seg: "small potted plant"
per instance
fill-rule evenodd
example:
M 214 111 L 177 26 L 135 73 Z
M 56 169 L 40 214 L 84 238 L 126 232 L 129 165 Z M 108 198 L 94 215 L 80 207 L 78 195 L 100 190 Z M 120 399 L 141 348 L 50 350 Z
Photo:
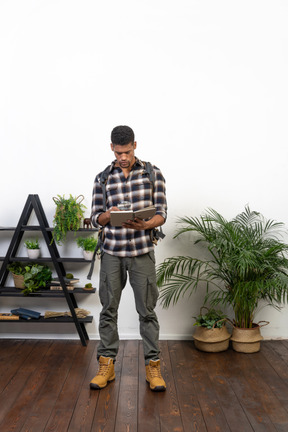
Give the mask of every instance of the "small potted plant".
M 53 199 L 56 205 L 56 211 L 54 217 L 53 223 L 54 229 L 52 235 L 53 235 L 53 239 L 59 246 L 66 240 L 67 232 L 70 231 L 78 231 L 81 225 L 81 221 L 84 217 L 84 213 L 86 206 L 82 204 L 84 198 L 83 194 L 77 197 L 73 197 L 70 193 L 70 198 L 65 198 L 65 195 L 62 196 L 58 195 L 55 197 Z
M 84 290 L 87 291 L 93 291 L 94 288 L 93 287 L 92 283 L 87 283 L 86 285 L 85 283 Z
M 229 346 L 229 340 L 231 336 L 228 331 L 226 327 L 227 316 L 221 311 L 211 308 L 202 307 L 198 316 L 194 317 L 195 321 L 194 326 L 197 326 L 193 336 L 194 340 L 195 347 L 199 350 L 206 352 L 221 352 L 227 350 Z M 203 312 L 204 308 L 207 311 Z
M 13 262 L 7 266 L 7 269 L 11 272 L 13 279 L 15 287 L 16 288 L 23 289 L 25 288 L 24 281 L 24 275 L 26 271 L 25 270 L 25 265 L 19 262 Z
M 31 240 L 26 240 L 24 243 L 24 245 L 27 249 L 27 254 L 30 259 L 37 259 L 40 255 L 40 247 L 38 239 L 33 240 L 33 239 Z
M 77 246 L 83 250 L 83 253 L 84 259 L 88 260 L 92 260 L 94 252 L 97 246 L 97 239 L 92 236 L 93 237 L 79 237 L 77 240 Z

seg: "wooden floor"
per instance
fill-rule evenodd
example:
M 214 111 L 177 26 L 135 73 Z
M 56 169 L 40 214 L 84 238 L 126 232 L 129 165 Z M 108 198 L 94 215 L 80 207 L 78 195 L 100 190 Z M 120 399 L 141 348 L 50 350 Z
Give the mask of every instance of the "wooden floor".
M 116 380 L 103 390 L 90 390 L 89 383 L 97 371 L 96 356 L 97 341 L 91 341 L 83 348 L 79 341 L 7 340 L 0 340 L 0 432 L 29 432 L 54 431 L 65 432 L 99 431 L 112 432 L 148 432 L 233 431 L 237 432 L 264 431 L 288 431 L 288 341 L 263 341 L 260 353 L 252 354 L 239 354 L 230 349 L 222 353 L 209 354 L 197 351 L 192 341 L 161 341 L 162 372 L 167 384 L 167 391 L 163 393 L 152 393 L 146 383 L 142 345 L 141 341 L 121 341 L 120 350 L 116 364 Z

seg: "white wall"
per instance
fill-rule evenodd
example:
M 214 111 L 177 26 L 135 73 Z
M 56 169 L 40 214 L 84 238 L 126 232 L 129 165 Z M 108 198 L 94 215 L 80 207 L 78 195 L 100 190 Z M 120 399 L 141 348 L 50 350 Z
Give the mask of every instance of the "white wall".
M 0 4 L 0 93 L 1 193 L 0 226 L 16 225 L 28 194 L 38 193 L 51 225 L 54 212 L 52 196 L 84 194 L 88 217 L 94 176 L 112 160 L 113 155 L 109 148 L 111 128 L 119 124 L 127 124 L 134 128 L 138 144 L 137 155 L 158 165 L 166 176 L 169 207 L 169 218 L 165 227 L 166 239 L 157 246 L 156 254 L 158 263 L 168 256 L 191 252 L 194 246 L 183 239 L 172 240 L 177 216 L 197 216 L 208 207 L 213 207 L 229 218 L 243 210 L 245 204 L 271 218 L 288 223 L 288 206 L 285 193 L 287 177 L 288 58 L 288 5 L 287 1 L 247 0 L 237 1 L 193 0 L 112 0 L 102 1 L 50 0 L 2 0 Z M 190 338 L 193 328 L 193 316 L 197 315 L 205 294 L 199 292 L 189 300 L 185 299 L 168 310 L 157 307 L 161 330 L 161 338 Z M 0 330 L 4 338 L 15 335 L 77 337 L 72 327 L 2 325 Z M 131 288 L 127 285 L 119 313 L 119 331 L 122 338 L 135 338 L 139 336 L 138 325 Z M 261 331 L 266 338 L 288 338 L 287 306 L 280 312 L 266 308 L 258 315 L 258 319 L 267 319 L 271 323 Z M 87 329 L 91 338 L 98 338 L 97 322 L 100 309 L 98 295 L 85 297 L 81 305 L 91 311 L 96 320 Z M 67 310 L 66 302 L 45 304 L 41 301 L 24 299 L 21 305 L 39 310 Z M 73 235 L 61 252 L 65 255 L 82 254 L 73 244 Z M 1 311 L 20 305 L 19 300 L 2 298 Z M 71 269 L 85 283 L 89 266 Z M 4 256 L 8 243 L 8 234 L 1 233 L 0 255 Z M 93 276 L 93 284 L 98 285 L 99 262 Z

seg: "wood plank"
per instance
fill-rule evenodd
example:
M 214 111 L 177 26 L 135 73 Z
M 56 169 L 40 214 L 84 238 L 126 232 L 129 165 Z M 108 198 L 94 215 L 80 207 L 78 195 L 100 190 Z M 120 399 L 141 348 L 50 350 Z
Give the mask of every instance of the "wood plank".
M 277 431 L 287 432 L 288 428 L 288 413 L 281 403 L 281 402 L 273 392 L 269 386 L 266 381 L 267 377 L 263 380 L 263 376 L 256 367 L 245 371 L 245 376 L 251 388 L 257 396 L 261 404 L 263 410 L 267 414 Z M 257 361 L 257 356 L 260 361 L 262 354 L 256 352 L 256 355 L 247 355 L 250 357 L 251 363 L 253 363 L 251 357 L 254 357 L 254 361 Z
M 226 369 L 225 375 L 238 399 L 252 427 L 255 432 L 262 432 L 275 431 L 277 430 L 271 421 L 265 410 L 261 404 L 261 400 L 258 396 L 259 389 L 256 384 L 257 384 L 249 372 L 254 369 L 252 364 L 247 354 L 239 353 L 229 349 L 226 354 L 229 365 Z M 256 381 L 262 379 L 258 373 L 257 376 Z
M 22 366 L 26 359 L 34 348 L 37 343 L 37 340 L 16 340 L 12 341 L 7 340 L 3 340 L 1 343 L 0 378 L 0 393 L 4 390 L 6 386 L 11 380 L 18 370 Z
M 205 367 L 218 400 L 218 402 L 224 414 L 229 427 L 230 431 L 235 432 L 239 432 L 239 425 L 241 425 L 241 429 L 246 432 L 253 432 L 253 429 L 234 391 L 225 373 L 227 368 L 229 368 L 229 361 L 227 361 L 227 352 L 221 352 L 219 353 L 206 353 L 205 358 Z
M 93 419 L 94 417 L 100 391 L 95 391 L 90 389 L 90 383 L 92 379 L 96 374 L 97 370 L 97 345 L 98 345 L 96 341 L 90 341 L 89 345 L 93 346 L 94 350 L 90 360 L 90 363 L 88 368 L 82 385 L 79 394 L 70 423 L 68 427 L 67 432 L 91 432 L 92 428 Z
M 25 413 L 25 404 L 23 394 L 25 394 L 27 387 L 31 387 L 31 380 L 36 368 L 41 366 L 42 359 L 45 353 L 45 349 L 42 343 L 37 341 L 29 341 L 29 340 L 22 344 L 23 355 L 18 351 L 19 363 L 17 362 L 17 370 L 9 382 L 3 390 L 1 394 L 0 426 L 0 430 L 6 431 L 17 430 L 17 425 L 21 416 L 21 412 Z M 24 404 L 23 411 L 22 409 L 23 403 Z
M 262 345 L 261 355 L 255 355 L 250 357 L 252 363 L 254 367 L 258 369 L 260 376 L 265 377 L 265 381 L 269 387 L 271 391 L 277 398 L 285 408 L 288 413 L 288 379 L 286 367 L 280 368 L 278 372 L 274 369 L 273 364 L 273 360 L 271 365 L 265 356 L 265 352 L 267 352 L 267 347 L 266 343 Z
M 141 340 L 139 343 L 139 355 L 138 362 L 139 360 L 138 379 L 138 432 L 156 431 L 160 431 L 160 423 L 158 403 L 158 394 L 151 391 L 149 385 L 146 381 L 146 373 L 144 355 L 143 344 Z
M 53 341 L 45 357 L 39 370 L 35 369 L 34 380 L 36 384 L 34 392 L 33 390 L 34 399 L 30 401 L 30 406 L 27 406 L 26 413 L 26 417 L 21 429 L 23 431 L 35 432 L 44 431 L 47 422 L 55 405 L 58 396 L 64 384 L 67 375 L 73 361 L 74 356 L 80 343 L 79 341 Z
M 287 369 L 288 357 L 286 345 L 281 341 L 265 341 L 262 345 L 261 351 L 269 362 L 271 366 L 283 380 L 288 381 L 288 371 Z
M 205 367 L 205 363 L 208 353 L 197 351 L 193 344 L 183 344 L 184 358 L 190 359 L 190 367 L 195 391 L 198 396 L 198 401 L 204 418 L 207 431 L 213 431 L 230 432 L 230 429 L 213 385 Z
M 114 432 L 137 432 L 137 424 L 138 380 L 138 341 L 125 341 L 124 345 L 124 349 L 122 367 L 119 395 Z
M 194 380 L 191 372 L 192 372 L 195 366 L 189 352 L 188 357 L 187 354 L 193 347 L 193 342 L 189 341 L 185 342 L 181 341 L 169 341 L 168 343 L 173 375 L 176 388 L 179 405 L 181 408 L 181 414 L 184 431 L 190 432 L 206 432 L 207 430 L 199 403 L 197 393 L 194 387 Z M 186 352 L 183 350 L 184 344 L 186 347 Z
M 159 345 L 160 347 L 161 372 L 164 379 L 167 387 L 165 392 L 156 393 L 158 405 L 160 422 L 160 431 L 170 432 L 183 432 L 183 427 L 179 403 L 177 397 L 176 389 L 173 377 L 172 367 L 169 354 L 168 343 L 167 341 L 160 341 Z
M 120 340 L 119 350 L 115 364 L 115 373 L 116 377 L 114 381 L 108 384 L 107 387 L 101 390 L 90 390 L 99 394 L 98 401 L 92 426 L 91 431 L 104 432 L 110 432 L 115 430 L 115 418 L 116 420 L 118 402 L 121 378 L 124 349 L 125 342 Z M 95 375 L 97 370 L 97 366 L 95 369 Z
M 50 416 L 49 420 L 45 428 L 48 431 L 52 430 L 55 431 L 67 431 L 78 397 L 82 383 L 91 360 L 94 349 L 93 344 L 89 344 L 84 348 L 78 341 L 74 341 L 75 347 L 75 352 L 73 355 L 71 365 L 67 371 L 62 388 L 57 398 L 55 398 L 55 404 Z

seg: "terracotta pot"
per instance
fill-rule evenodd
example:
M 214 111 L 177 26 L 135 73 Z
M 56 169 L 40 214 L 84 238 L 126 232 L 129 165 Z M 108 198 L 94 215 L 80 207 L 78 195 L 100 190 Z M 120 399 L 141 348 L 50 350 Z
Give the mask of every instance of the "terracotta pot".
M 202 351 L 209 352 L 219 352 L 227 350 L 229 346 L 229 340 L 231 336 L 228 331 L 225 325 L 220 328 L 216 328 L 208 329 L 204 327 L 197 326 L 193 336 L 194 338 L 194 344 L 197 349 Z

